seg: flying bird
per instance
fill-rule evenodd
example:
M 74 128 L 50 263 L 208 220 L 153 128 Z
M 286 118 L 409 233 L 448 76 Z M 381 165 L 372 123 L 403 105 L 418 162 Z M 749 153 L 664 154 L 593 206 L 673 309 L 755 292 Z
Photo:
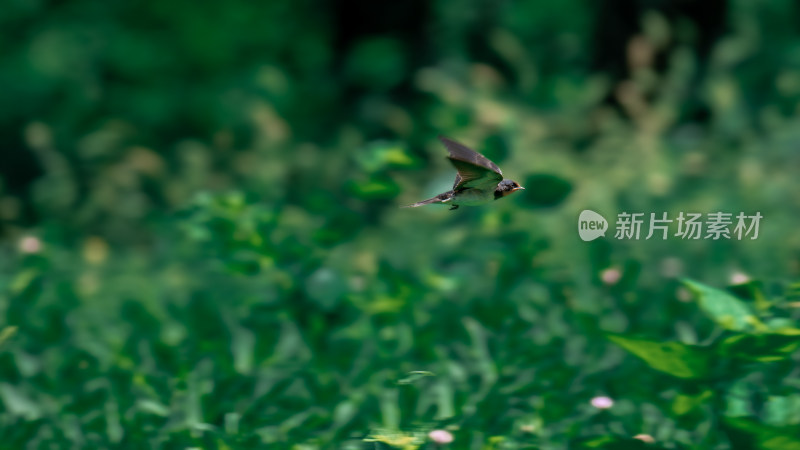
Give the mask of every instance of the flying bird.
M 456 209 L 460 206 L 474 206 L 481 205 L 506 196 L 516 191 L 526 189 L 513 180 L 505 179 L 499 167 L 487 158 L 475 151 L 453 140 L 443 136 L 438 136 L 439 140 L 444 144 L 449 153 L 448 159 L 455 166 L 457 173 L 452 190 L 440 194 L 432 198 L 409 205 L 404 207 L 415 207 L 435 203 L 443 203 L 451 205 L 450 211 Z

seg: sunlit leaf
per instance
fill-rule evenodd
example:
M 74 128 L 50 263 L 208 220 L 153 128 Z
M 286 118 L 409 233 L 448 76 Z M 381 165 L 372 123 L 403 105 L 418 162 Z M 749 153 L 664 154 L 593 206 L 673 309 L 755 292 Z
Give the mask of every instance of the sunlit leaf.
M 364 439 L 364 442 L 377 443 L 381 443 L 391 446 L 389 447 L 405 450 L 415 450 L 420 448 L 425 442 L 425 438 L 423 434 L 418 432 L 406 432 L 398 430 L 377 430 Z
M 705 347 L 693 346 L 677 342 L 663 342 L 617 335 L 609 335 L 608 338 L 645 362 L 653 369 L 681 378 L 701 378 L 709 374 L 709 353 Z
M 687 414 L 713 397 L 713 392 L 709 390 L 705 390 L 699 394 L 694 395 L 680 394 L 676 396 L 672 403 L 672 410 L 674 414 L 679 415 Z
M 400 187 L 396 182 L 384 177 L 375 177 L 367 180 L 353 180 L 347 183 L 348 189 L 353 195 L 366 200 L 371 200 L 390 199 L 396 197 L 400 192 Z
M 708 286 L 698 282 L 686 279 L 682 281 L 696 296 L 700 307 L 711 319 L 724 328 L 736 331 L 746 331 L 765 330 L 765 325 L 759 321 L 754 312 L 745 302 L 724 291 Z
M 357 160 L 365 172 L 375 172 L 390 167 L 405 167 L 413 165 L 415 161 L 402 144 L 389 142 L 379 141 L 368 146 L 357 154 Z

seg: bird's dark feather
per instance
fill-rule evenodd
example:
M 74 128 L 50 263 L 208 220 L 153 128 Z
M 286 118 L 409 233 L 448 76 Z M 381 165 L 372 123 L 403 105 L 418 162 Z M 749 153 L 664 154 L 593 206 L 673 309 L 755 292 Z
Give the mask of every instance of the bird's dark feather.
M 440 141 L 444 144 L 450 154 L 451 158 L 474 164 L 475 165 L 480 166 L 502 175 L 502 172 L 498 166 L 490 160 L 479 153 L 453 140 L 443 136 L 439 136 Z
M 499 182 L 503 179 L 502 175 L 480 166 L 477 166 L 471 163 L 452 158 L 448 158 L 458 171 L 458 174 L 453 189 L 457 191 L 468 188 L 473 188 L 483 190 L 494 190 Z
M 463 145 L 443 136 L 439 136 L 440 141 L 444 144 L 450 155 L 448 158 L 458 171 L 454 184 L 454 190 L 459 190 L 465 188 L 488 189 L 493 189 L 499 182 L 503 180 L 503 176 L 499 167 L 487 158 L 475 151 Z

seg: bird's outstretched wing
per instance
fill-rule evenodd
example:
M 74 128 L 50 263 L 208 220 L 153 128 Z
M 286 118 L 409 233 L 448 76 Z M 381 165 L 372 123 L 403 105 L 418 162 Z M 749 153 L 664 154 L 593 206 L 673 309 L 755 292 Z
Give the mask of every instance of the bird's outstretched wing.
M 458 190 L 464 188 L 489 189 L 493 190 L 499 182 L 503 180 L 503 176 L 499 167 L 487 158 L 475 151 L 444 136 L 439 136 L 440 141 L 444 144 L 450 155 L 448 158 L 458 171 L 455 181 L 453 189 Z

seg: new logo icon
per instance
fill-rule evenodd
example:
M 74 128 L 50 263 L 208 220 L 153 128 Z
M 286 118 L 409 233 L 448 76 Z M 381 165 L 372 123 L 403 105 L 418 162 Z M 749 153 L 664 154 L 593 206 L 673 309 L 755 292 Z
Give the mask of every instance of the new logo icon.
M 584 210 L 579 214 L 578 225 L 579 237 L 584 241 L 591 241 L 601 236 L 604 236 L 606 231 L 608 228 L 608 223 L 604 217 L 597 213 L 591 210 Z

